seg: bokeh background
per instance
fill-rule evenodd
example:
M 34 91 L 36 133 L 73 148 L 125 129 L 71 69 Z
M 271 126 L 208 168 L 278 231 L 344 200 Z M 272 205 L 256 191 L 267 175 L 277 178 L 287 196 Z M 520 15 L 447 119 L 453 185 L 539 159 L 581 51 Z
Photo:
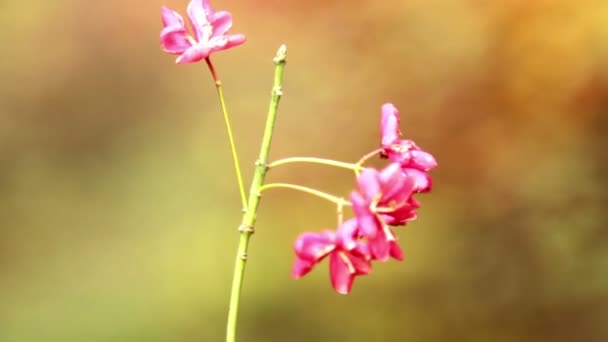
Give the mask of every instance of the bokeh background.
M 336 295 L 330 286 L 325 263 L 305 278 L 294 282 L 289 276 L 293 255 L 291 244 L 301 231 L 329 228 L 335 223 L 335 207 L 307 195 L 278 189 L 263 198 L 243 291 L 239 336 L 242 341 L 608 341 L 608 185 L 607 176 L 608 48 L 608 2 L 601 0 L 571 1 L 454 1 L 254 1 L 216 0 L 215 9 L 230 9 L 236 22 L 233 30 L 249 36 L 246 45 L 214 56 L 231 112 L 247 185 L 251 178 L 267 110 L 273 67 L 271 59 L 281 42 L 290 49 L 271 160 L 289 156 L 316 156 L 353 161 L 378 146 L 380 104 L 391 101 L 401 109 L 403 133 L 434 154 L 439 162 L 432 194 L 418 197 L 423 202 L 419 220 L 397 232 L 407 257 L 404 261 L 376 265 L 372 275 L 358 279 L 350 296 Z M 0 341 L 107 341 L 221 341 L 223 336 L 240 213 L 239 199 L 215 90 L 204 64 L 179 66 L 159 49 L 160 5 L 167 5 L 185 14 L 186 0 L 90 1 L 0 2 L 2 52 L 0 67 Z M 354 184 L 349 172 L 313 165 L 293 165 L 271 171 L 268 181 L 294 182 L 347 196 Z

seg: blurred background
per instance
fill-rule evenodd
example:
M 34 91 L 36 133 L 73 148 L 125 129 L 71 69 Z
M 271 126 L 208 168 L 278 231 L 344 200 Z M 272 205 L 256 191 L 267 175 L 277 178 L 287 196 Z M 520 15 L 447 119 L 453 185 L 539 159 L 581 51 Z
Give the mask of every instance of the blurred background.
M 608 49 L 608 2 L 602 0 L 570 1 L 456 1 L 252 1 L 216 0 L 213 7 L 233 12 L 234 30 L 248 35 L 247 44 L 212 56 L 224 85 L 246 180 L 249 185 L 261 138 L 272 80 L 272 58 L 281 42 L 289 48 L 284 90 L 271 157 L 316 156 L 351 161 L 378 147 L 380 105 L 391 100 L 401 111 L 403 133 L 438 158 L 433 193 L 417 197 L 423 204 L 417 221 L 397 231 L 406 260 L 375 265 L 372 276 L 358 278 L 350 296 L 339 296 L 330 287 L 326 261 L 301 281 L 291 280 L 292 244 L 299 232 L 333 227 L 335 206 L 303 194 L 277 189 L 264 197 L 251 247 L 240 312 L 239 341 L 608 341 L 608 186 L 607 176 Z M 53 341 L 222 341 L 240 217 L 240 203 L 215 88 L 204 64 L 179 65 L 159 48 L 161 4 L 185 14 L 187 0 L 0 2 L 2 52 L 0 72 L 0 342 Z M 355 181 L 349 172 L 313 165 L 290 165 L 271 171 L 268 180 L 303 184 L 340 195 L 349 194 Z

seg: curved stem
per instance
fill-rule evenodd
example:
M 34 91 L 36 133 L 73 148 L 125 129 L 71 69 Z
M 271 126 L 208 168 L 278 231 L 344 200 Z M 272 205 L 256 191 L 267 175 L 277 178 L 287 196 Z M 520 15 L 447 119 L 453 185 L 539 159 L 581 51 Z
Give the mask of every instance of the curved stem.
M 220 102 L 221 107 L 229 140 L 231 151 L 233 161 L 237 179 L 242 205 L 243 208 L 246 208 L 247 202 L 246 194 L 237 152 L 229 117 L 227 110 L 222 88 L 222 84 L 218 77 L 214 67 L 209 57 L 204 60 L 206 61 L 213 78 L 215 82 L 217 92 Z
M 365 155 L 355 164 L 357 167 L 357 169 L 355 169 L 355 173 L 358 175 L 359 174 L 359 170 L 363 168 L 362 165 L 368 160 L 378 154 L 382 152 L 383 149 L 382 148 L 378 148 L 378 149 L 372 151 Z
M 303 192 L 319 197 L 342 206 L 346 205 L 347 206 L 351 206 L 351 203 L 343 200 L 343 198 L 332 195 L 318 190 L 303 186 L 293 184 L 285 183 L 271 183 L 263 186 L 259 189 L 260 193 L 266 190 L 274 188 L 286 188 Z
M 279 103 L 282 93 L 282 78 L 284 69 L 286 62 L 286 46 L 282 45 L 279 49 L 274 59 L 275 67 L 273 88 L 258 160 L 256 164 L 256 168 L 250 189 L 248 201 L 246 204 L 241 225 L 239 229 L 240 235 L 233 275 L 233 279 L 231 288 L 226 333 L 226 342 L 236 342 L 236 337 L 239 304 L 245 269 L 248 256 L 247 254 L 250 237 L 254 232 L 254 228 L 257 212 L 261 197 L 261 191 L 267 170 L 268 157 Z
M 292 163 L 313 163 L 326 165 L 338 167 L 356 171 L 360 169 L 360 165 L 328 159 L 312 157 L 290 157 L 288 158 L 280 159 L 273 162 L 268 165 L 269 169 L 282 165 Z

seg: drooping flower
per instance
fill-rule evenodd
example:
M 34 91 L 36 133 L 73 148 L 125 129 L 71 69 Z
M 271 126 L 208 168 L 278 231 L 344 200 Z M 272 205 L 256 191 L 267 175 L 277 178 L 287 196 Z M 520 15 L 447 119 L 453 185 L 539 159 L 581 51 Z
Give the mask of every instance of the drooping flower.
M 309 232 L 301 234 L 297 239 L 294 245 L 296 260 L 292 269 L 292 277 L 297 279 L 309 273 L 314 267 L 326 257 L 329 256 L 330 277 L 333 288 L 340 294 L 347 294 L 351 291 L 352 285 L 356 276 L 368 274 L 371 270 L 371 255 L 368 246 L 357 238 L 358 227 L 356 219 L 349 219 L 338 227 L 337 231 L 325 231 L 321 233 L 313 233 Z
M 381 219 L 388 222 L 392 225 L 399 225 L 415 219 L 416 215 L 415 209 L 419 207 L 418 203 L 412 197 L 415 188 L 415 184 L 413 179 L 402 172 L 399 163 L 391 163 L 380 171 L 370 168 L 363 170 L 357 178 L 358 191 L 351 192 L 351 202 L 364 236 L 369 237 L 374 237 L 376 232 L 379 227 L 377 221 Z
M 175 62 L 178 64 L 191 63 L 205 59 L 213 52 L 224 50 L 237 46 L 245 42 L 246 38 L 243 34 L 226 34 L 232 25 L 232 17 L 230 13 L 225 11 L 221 11 L 215 12 L 211 6 L 208 0 L 191 0 L 187 8 L 187 11 L 190 23 L 194 32 L 194 36 L 189 34 L 182 16 L 178 13 L 166 7 L 162 7 L 161 14 L 163 24 L 163 28 L 160 35 L 160 42 L 164 51 L 170 54 L 179 55 Z
M 411 140 L 405 139 L 401 139 L 401 132 L 399 126 L 400 119 L 398 110 L 393 104 L 387 103 L 382 106 L 381 117 L 381 138 L 382 156 L 393 162 L 401 164 L 402 171 L 415 180 L 415 192 L 425 192 L 430 191 L 432 184 L 432 180 L 428 172 L 437 166 L 437 162 L 433 156 L 419 147 Z
M 416 218 L 416 209 L 420 206 L 412 197 L 415 187 L 414 179 L 403 173 L 398 163 L 392 163 L 380 171 L 371 168 L 363 170 L 357 178 L 357 182 L 359 191 L 352 191 L 351 196 L 351 202 L 358 224 L 360 236 L 367 240 L 372 258 L 381 261 L 385 261 L 391 256 L 399 260 L 403 257 L 395 237 L 389 225 L 402 225 Z

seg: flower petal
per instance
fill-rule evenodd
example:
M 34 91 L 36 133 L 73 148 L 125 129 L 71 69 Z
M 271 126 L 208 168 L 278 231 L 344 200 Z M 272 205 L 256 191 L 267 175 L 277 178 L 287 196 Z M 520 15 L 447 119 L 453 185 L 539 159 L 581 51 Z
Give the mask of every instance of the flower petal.
M 358 224 L 356 218 L 351 218 L 340 225 L 337 230 L 336 234 L 337 244 L 339 244 L 341 248 L 349 251 L 353 249 L 357 246 Z
M 208 0 L 191 0 L 187 7 L 187 11 L 189 18 L 194 30 L 197 41 L 201 41 L 202 37 L 204 37 L 204 27 L 210 24 L 210 20 L 213 16 L 214 12 Z
M 160 38 L 160 42 L 162 47 L 165 52 L 172 54 L 181 54 L 193 45 L 189 42 L 189 37 L 185 29 L 180 27 L 179 25 L 174 25 L 166 27 L 161 31 Z
M 232 35 L 228 35 L 216 36 L 210 39 L 208 43 L 212 52 L 224 50 L 243 44 L 247 40 L 243 34 L 234 34 Z
M 178 25 L 185 30 L 185 26 L 184 21 L 180 14 L 168 8 L 163 6 L 161 9 L 161 17 L 163 24 L 163 28 L 170 26 Z
M 381 215 L 381 219 L 388 225 L 395 226 L 400 226 L 404 225 L 408 222 L 413 221 L 417 219 L 417 214 L 414 207 L 413 209 L 408 203 L 408 205 L 400 208 L 389 214 L 385 215 Z
M 415 184 L 413 180 L 404 175 L 400 164 L 396 163 L 392 163 L 380 171 L 379 175 L 380 185 L 381 185 L 382 199 L 383 204 L 391 203 L 394 205 L 406 201 L 412 194 Z
M 217 36 L 224 35 L 232 26 L 232 16 L 229 12 L 225 11 L 221 11 L 214 13 L 212 18 L 211 23 L 213 30 L 212 36 Z
M 351 194 L 351 201 L 353 210 L 355 214 L 359 229 L 359 233 L 363 236 L 369 238 L 375 237 L 376 233 L 379 228 L 378 222 L 374 214 L 370 210 L 369 205 L 371 204 L 359 193 L 354 190 Z
M 316 263 L 312 261 L 306 260 L 300 258 L 296 258 L 296 260 L 293 265 L 291 274 L 292 278 L 297 279 L 305 275 L 310 272 Z
M 410 152 L 411 157 L 410 162 L 411 167 L 419 168 L 420 170 L 427 171 L 433 169 L 437 167 L 437 163 L 434 157 L 430 153 L 420 150 L 414 150 Z
M 402 252 L 400 248 L 396 242 L 396 238 L 394 234 L 388 226 L 384 226 L 377 234 L 376 238 L 369 240 L 368 243 L 370 250 L 372 258 L 379 261 L 383 262 L 387 261 L 391 256 L 398 260 L 402 260 Z
M 379 173 L 376 169 L 368 168 L 363 170 L 357 178 L 357 184 L 360 191 L 364 198 L 368 200 L 372 200 L 381 193 L 381 190 L 379 182 Z
M 370 261 L 369 258 L 363 255 L 356 255 L 352 253 L 349 253 L 348 256 L 355 270 L 355 275 L 365 275 L 371 272 L 372 266 Z
M 385 234 L 381 231 L 383 231 L 381 228 L 375 238 L 368 240 L 368 247 L 369 245 L 371 255 L 373 260 L 384 262 L 388 260 L 390 255 L 390 246 Z
M 210 48 L 205 44 L 197 44 L 192 46 L 182 53 L 176 60 L 176 64 L 181 64 L 192 63 L 197 62 L 208 57 L 211 52 Z
M 407 176 L 412 178 L 415 182 L 414 191 L 417 192 L 427 192 L 431 190 L 432 186 L 432 180 L 430 176 L 427 172 L 423 171 L 413 168 L 404 168 L 403 171 Z
M 338 252 L 330 254 L 330 279 L 333 287 L 338 293 L 343 294 L 348 294 L 351 290 L 355 274 L 355 269 L 349 259 L 344 252 Z
M 326 231 L 322 233 L 313 233 L 309 232 L 301 234 L 296 240 L 294 244 L 294 250 L 298 258 L 314 262 L 317 262 L 321 260 L 329 253 L 334 250 L 336 246 L 335 239 L 335 233 L 330 231 Z
M 382 106 L 381 115 L 381 147 L 387 148 L 394 143 L 400 138 L 401 134 L 399 126 L 400 122 L 399 113 L 396 107 L 391 103 L 387 103 Z
M 403 252 L 402 250 L 396 241 L 390 241 L 389 244 L 390 244 L 389 251 L 390 256 L 395 259 L 399 261 L 402 261 L 403 259 Z

